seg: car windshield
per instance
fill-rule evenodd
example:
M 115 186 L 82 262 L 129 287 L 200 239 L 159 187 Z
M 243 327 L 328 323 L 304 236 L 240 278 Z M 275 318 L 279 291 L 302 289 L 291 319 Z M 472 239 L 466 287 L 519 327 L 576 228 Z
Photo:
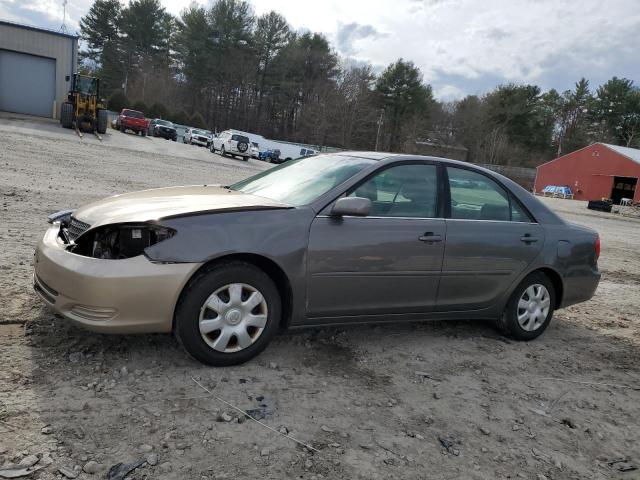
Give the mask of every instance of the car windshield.
M 122 114 L 128 117 L 139 118 L 144 118 L 144 115 L 140 112 L 132 110 L 124 110 Z
M 170 122 L 165 120 L 158 119 L 157 121 L 156 119 L 156 124 L 159 125 L 167 126 L 171 127 L 174 125 Z
M 363 169 L 373 164 L 375 160 L 331 154 L 312 157 L 308 157 L 290 161 L 230 186 L 229 189 L 268 198 L 294 206 L 307 205 L 336 186 L 342 183 Z

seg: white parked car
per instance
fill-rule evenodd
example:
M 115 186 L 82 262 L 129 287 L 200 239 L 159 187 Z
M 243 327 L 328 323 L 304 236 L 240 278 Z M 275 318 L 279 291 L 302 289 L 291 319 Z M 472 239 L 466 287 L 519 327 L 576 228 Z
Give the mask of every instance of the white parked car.
M 220 133 L 218 137 L 214 138 L 211 144 L 211 152 L 219 151 L 222 156 L 230 155 L 233 156 L 240 156 L 243 160 L 248 161 L 252 153 L 250 147 L 251 143 L 248 137 L 244 135 L 234 133 L 229 130 L 227 130 Z
M 257 159 L 259 158 L 259 144 L 256 142 L 251 142 L 250 147 L 251 157 Z
M 185 133 L 183 139 L 184 143 L 206 147 L 210 145 L 211 141 L 211 137 L 206 130 L 193 128 L 189 128 Z

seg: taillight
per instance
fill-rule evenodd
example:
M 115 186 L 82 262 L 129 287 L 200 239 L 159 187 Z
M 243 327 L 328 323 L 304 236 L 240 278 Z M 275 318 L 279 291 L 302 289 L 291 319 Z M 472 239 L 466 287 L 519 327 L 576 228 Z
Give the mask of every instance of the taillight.
M 596 237 L 595 246 L 595 250 L 596 260 L 598 260 L 600 255 L 601 249 L 601 243 L 599 235 Z

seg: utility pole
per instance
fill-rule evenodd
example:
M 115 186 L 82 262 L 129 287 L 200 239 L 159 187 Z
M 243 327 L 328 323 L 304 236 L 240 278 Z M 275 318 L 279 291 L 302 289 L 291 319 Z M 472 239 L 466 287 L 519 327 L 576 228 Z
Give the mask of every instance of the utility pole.
M 382 124 L 383 124 L 384 114 L 384 109 L 381 109 L 380 116 L 377 122 L 377 130 L 375 146 L 375 151 L 378 151 L 380 133 Z

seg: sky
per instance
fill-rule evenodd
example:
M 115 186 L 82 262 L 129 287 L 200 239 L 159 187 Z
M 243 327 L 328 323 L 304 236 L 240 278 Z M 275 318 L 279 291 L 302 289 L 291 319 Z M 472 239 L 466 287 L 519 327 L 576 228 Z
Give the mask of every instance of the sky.
M 613 76 L 630 78 L 640 85 L 640 0 L 313 0 L 249 0 L 258 15 L 274 10 L 284 15 L 295 30 L 321 32 L 329 39 L 333 47 L 347 63 L 370 63 L 378 72 L 399 58 L 412 61 L 422 70 L 424 82 L 432 85 L 436 98 L 445 101 L 455 100 L 469 94 L 484 94 L 500 84 L 511 82 L 537 84 L 544 90 L 552 88 L 562 91 L 569 89 L 582 77 L 589 79 L 593 89 Z M 40 26 L 58 30 L 62 22 L 62 0 L 0 0 L 0 19 Z M 93 0 L 67 0 L 67 29 L 75 33 L 80 18 L 87 12 Z M 167 10 L 177 16 L 192 0 L 160 0 Z

